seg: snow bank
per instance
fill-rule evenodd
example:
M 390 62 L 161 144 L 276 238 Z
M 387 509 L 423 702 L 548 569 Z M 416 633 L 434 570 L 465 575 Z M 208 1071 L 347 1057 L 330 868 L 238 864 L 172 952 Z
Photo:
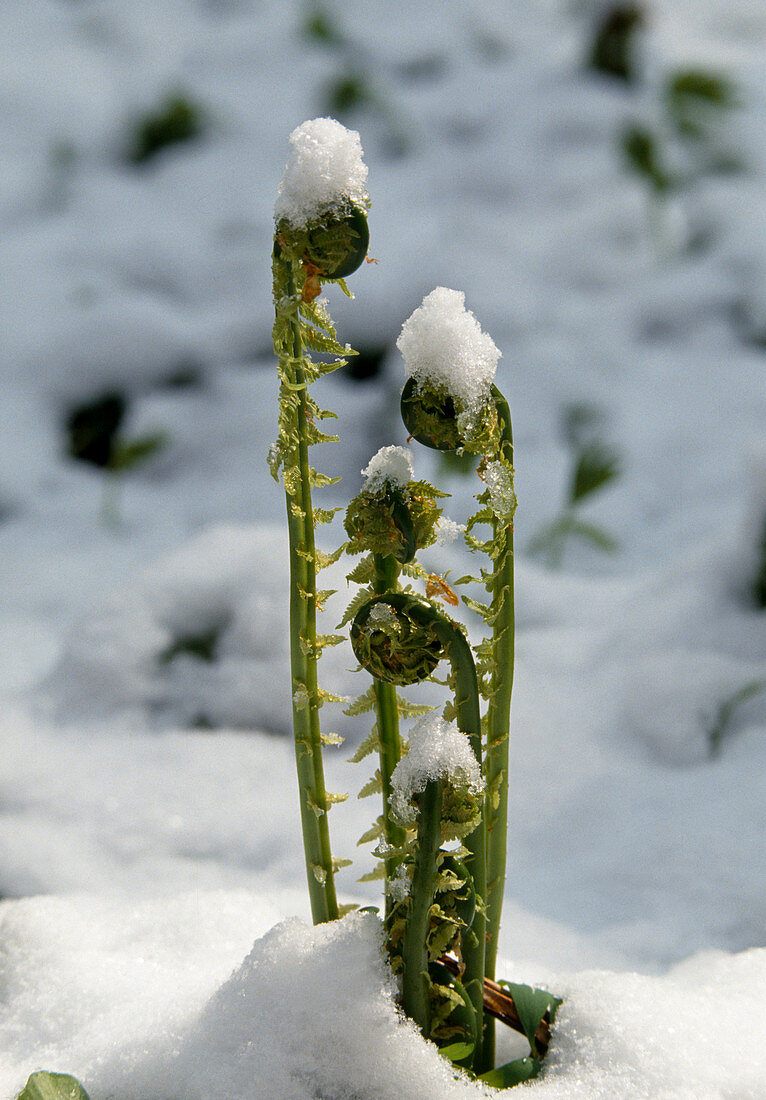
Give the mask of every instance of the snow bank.
M 68 717 L 122 711 L 163 726 L 176 723 L 287 731 L 290 727 L 289 688 L 289 647 L 286 626 L 288 582 L 284 529 L 243 525 L 215 525 L 134 575 L 87 611 L 66 639 L 62 654 L 46 686 L 55 709 Z M 328 652 L 322 663 L 322 677 L 351 690 L 348 655 Z M 326 622 L 335 624 L 347 599 L 343 564 L 324 573 L 333 587 L 342 588 L 340 596 L 328 602 Z
M 449 1100 L 468 1095 L 487 1096 L 490 1090 L 454 1080 L 453 1070 L 398 1011 L 394 1002 L 395 987 L 383 963 L 380 920 L 369 915 L 354 915 L 334 924 L 311 928 L 296 920 L 279 925 L 257 942 L 249 956 L 208 1005 L 168 1075 L 165 1092 L 180 1088 L 188 1100 L 219 1098 L 306 1100 L 400 1100 L 407 1097 L 439 1096 Z
M 29 899 L 0 905 L 0 988 L 0 1096 L 12 1100 L 31 1070 L 43 1066 L 78 1075 L 94 1100 L 115 1096 L 130 1100 L 349 1100 L 413 1100 L 498 1095 L 495 1091 L 454 1078 L 451 1067 L 396 1010 L 394 986 L 383 963 L 379 919 L 359 913 L 314 929 L 294 919 L 273 926 L 275 906 L 252 894 L 215 892 L 176 896 L 161 902 L 119 905 L 90 897 Z M 525 1088 L 547 1100 L 701 1100 L 759 1100 L 766 1071 L 766 1032 L 757 1006 L 766 994 L 766 950 L 741 953 L 705 952 L 659 977 L 597 970 L 549 977 L 558 994 L 563 994 L 545 1076 Z M 509 1036 L 500 1028 L 501 1050 Z
M 756 949 L 732 956 L 721 952 L 704 952 L 689 959 L 661 977 L 590 971 L 563 980 L 556 990 L 565 1000 L 559 1011 L 546 1078 L 530 1090 L 546 1100 L 612 1100 L 617 1097 L 635 1100 L 757 1100 L 762 1097 L 766 1075 L 766 1024 L 756 1006 L 766 994 L 766 950 Z

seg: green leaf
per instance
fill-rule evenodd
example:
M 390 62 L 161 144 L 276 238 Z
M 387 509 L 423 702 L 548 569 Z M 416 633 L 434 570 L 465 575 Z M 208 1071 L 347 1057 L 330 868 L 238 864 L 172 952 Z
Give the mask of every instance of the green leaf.
M 440 1048 L 440 1054 L 453 1062 L 458 1062 L 462 1061 L 471 1055 L 474 1049 L 474 1044 L 467 1042 L 456 1042 Z
M 537 1059 L 526 1057 L 513 1061 L 479 1076 L 479 1080 L 496 1088 L 505 1089 L 535 1078 L 540 1072 L 541 1064 Z
M 579 537 L 589 542 L 604 552 L 613 553 L 619 549 L 619 543 L 612 535 L 592 524 L 579 520 L 571 519 L 567 528 L 568 533 Z
M 177 655 L 187 655 L 208 663 L 214 662 L 216 658 L 216 649 L 221 636 L 228 623 L 224 621 L 215 625 L 208 630 L 193 634 L 187 634 L 176 637 L 157 657 L 158 663 L 162 665 L 168 665 Z
M 115 471 L 127 470 L 146 460 L 161 450 L 167 444 L 167 436 L 163 433 L 155 433 L 129 441 L 119 442 L 113 445 L 109 459 L 108 468 Z
M 88 1094 L 74 1077 L 68 1075 L 37 1071 L 30 1076 L 23 1091 L 18 1095 L 17 1100 L 89 1100 Z
M 693 103 L 704 105 L 724 110 L 732 108 L 737 105 L 736 86 L 727 77 L 719 73 L 706 70 L 689 69 L 678 71 L 670 76 L 667 83 L 665 94 L 670 109 L 683 110 Z
M 649 130 L 634 123 L 626 129 L 621 137 L 622 152 L 628 168 L 648 182 L 658 194 L 665 194 L 672 188 L 673 180 L 663 166 L 659 152 L 656 138 Z
M 137 120 L 130 147 L 127 152 L 127 159 L 134 165 L 142 164 L 170 145 L 195 139 L 203 133 L 205 126 L 202 109 L 184 94 L 175 94 L 170 96 L 153 112 Z
M 710 755 L 714 759 L 720 754 L 722 742 L 729 731 L 736 710 L 742 705 L 766 690 L 766 680 L 756 680 L 746 684 L 720 704 L 707 731 Z
M 619 472 L 619 458 L 613 449 L 596 442 L 592 442 L 583 447 L 576 458 L 569 494 L 569 500 L 573 504 L 592 494 L 618 476 Z
M 509 992 L 515 1004 L 523 1030 L 532 1050 L 535 1050 L 535 1034 L 540 1024 L 547 1014 L 552 1022 L 556 1011 L 562 1000 L 544 990 L 520 984 L 500 980 L 501 987 Z

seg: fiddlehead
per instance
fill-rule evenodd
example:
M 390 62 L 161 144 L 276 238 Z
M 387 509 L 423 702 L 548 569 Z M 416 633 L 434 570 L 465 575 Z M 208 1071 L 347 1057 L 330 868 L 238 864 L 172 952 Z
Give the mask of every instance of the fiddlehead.
M 430 972 L 444 952 L 453 950 L 460 959 L 477 912 L 473 878 L 458 856 L 442 851 L 443 844 L 471 835 L 481 818 L 483 782 L 479 765 L 466 735 L 433 713 L 420 720 L 412 731 L 409 753 L 399 763 L 393 777 L 392 812 L 404 826 L 417 831 L 407 850 L 395 886 L 395 904 L 388 929 L 392 968 L 402 972 L 404 1008 L 426 1035 L 444 1043 L 458 1035 L 476 1044 L 476 1009 L 469 997 L 467 1018 L 463 996 L 449 976 Z M 452 1017 L 457 1006 L 463 1010 L 458 1018 Z
M 337 209 L 330 209 L 315 217 L 307 224 L 295 226 L 284 216 L 276 224 L 276 240 L 285 260 L 302 264 L 308 277 L 315 276 L 336 280 L 348 277 L 356 271 L 365 260 L 369 244 L 369 232 L 366 210 L 357 205 L 348 202 Z
M 443 657 L 450 662 L 449 683 L 455 698 L 454 708 L 458 730 L 464 735 L 481 777 L 481 728 L 476 674 L 471 648 L 460 626 L 425 599 L 401 591 L 371 598 L 357 612 L 351 626 L 351 643 L 358 660 L 374 677 L 396 684 L 415 683 L 428 678 Z M 477 899 L 476 911 L 471 927 L 461 939 L 461 952 L 465 967 L 463 981 L 477 1022 L 473 1065 L 482 1066 L 483 988 L 485 945 L 484 899 L 486 890 L 485 837 L 481 798 L 475 795 L 472 805 L 465 805 L 463 816 L 453 804 L 445 811 L 444 789 L 436 790 L 424 786 L 425 815 L 418 818 L 418 831 L 425 830 L 417 846 L 428 866 L 412 865 L 425 894 L 417 894 L 417 928 L 424 924 L 423 905 L 431 912 L 436 887 L 429 893 L 435 872 L 435 826 L 425 819 L 439 810 L 441 838 L 464 837 L 465 861 Z M 410 932 L 408 953 L 404 962 L 405 982 L 421 1027 L 431 1027 L 430 1014 L 423 1015 L 423 953 L 430 949 L 418 940 L 414 929 Z M 398 767 L 406 775 L 411 764 L 409 752 Z M 395 921 L 391 928 L 391 944 L 396 955 L 397 930 Z M 393 811 L 402 821 L 401 801 L 394 800 Z M 449 932 L 447 943 L 455 937 Z
M 309 448 L 315 443 L 335 440 L 320 430 L 317 422 L 335 415 L 319 407 L 308 392 L 309 384 L 342 364 L 349 349 L 340 347 L 329 315 L 322 301 L 315 301 L 324 279 L 336 278 L 343 267 L 342 246 L 361 247 L 362 238 L 358 218 L 346 225 L 350 208 L 366 209 L 365 168 L 358 136 L 328 118 L 306 123 L 291 134 L 292 153 L 281 182 L 275 212 L 275 240 L 273 252 L 274 340 L 280 382 L 278 436 L 268 456 L 273 477 L 281 475 L 286 495 L 290 564 L 290 634 L 293 724 L 307 880 L 314 924 L 334 919 L 339 915 L 333 875 L 340 864 L 332 858 L 327 814 L 333 802 L 341 799 L 325 790 L 319 710 L 330 695 L 318 685 L 317 662 L 323 648 L 342 640 L 340 635 L 317 635 L 316 624 L 317 605 L 322 594 L 317 592 L 316 573 L 331 558 L 322 559 L 315 545 L 315 526 L 332 518 L 332 511 L 313 508 L 312 489 L 334 481 L 309 466 Z M 321 263 L 311 262 L 309 250 L 320 242 L 328 246 Z M 337 356 L 329 363 L 312 361 L 309 350 Z
M 353 600 L 342 623 L 348 622 L 367 598 L 399 589 L 400 566 L 412 563 L 417 550 L 432 543 L 441 513 L 436 501 L 444 495 L 425 482 L 414 482 L 410 452 L 400 447 L 383 447 L 362 472 L 367 477 L 362 490 L 349 504 L 343 523 L 349 539 L 346 548 L 349 553 L 367 553 L 348 579 L 367 580 L 367 586 Z M 396 871 L 400 852 L 406 840 L 405 831 L 390 814 L 391 777 L 402 753 L 399 725 L 400 714 L 422 713 L 422 708 L 415 708 L 400 696 L 393 682 L 375 678 L 372 690 L 376 721 L 370 738 L 362 744 L 353 759 L 360 760 L 376 747 L 380 758 L 379 778 L 383 802 L 382 815 L 364 839 L 384 840 L 384 859 L 386 914 L 391 910 L 388 883 Z M 348 708 L 365 707 L 364 696 Z
M 470 548 L 489 554 L 493 569 L 482 572 L 482 580 L 491 597 L 489 604 L 465 597 L 463 601 L 483 618 L 489 634 L 476 648 L 480 689 L 487 702 L 485 721 L 487 748 L 485 771 L 487 790 L 485 801 L 487 886 L 487 927 L 486 976 L 493 979 L 505 880 L 510 704 L 514 663 L 514 597 L 513 522 L 516 505 L 511 420 L 507 402 L 492 380 L 500 353 L 489 337 L 482 332 L 474 316 L 464 309 L 464 296 L 438 287 L 404 324 L 398 344 L 409 373 L 401 398 L 402 417 L 411 435 L 429 448 L 481 455 L 478 472 L 485 486 L 477 495 L 478 509 L 468 522 L 466 540 Z M 486 1065 L 492 1063 L 494 1032 L 489 1021 L 485 1045 Z M 490 539 L 477 539 L 474 529 L 484 523 L 493 530 Z

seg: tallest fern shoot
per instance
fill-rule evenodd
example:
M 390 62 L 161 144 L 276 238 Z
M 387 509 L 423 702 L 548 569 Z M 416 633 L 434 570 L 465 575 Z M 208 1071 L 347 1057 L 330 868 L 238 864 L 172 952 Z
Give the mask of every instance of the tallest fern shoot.
M 317 664 L 323 648 L 341 641 L 340 636 L 317 634 L 316 614 L 326 593 L 317 590 L 317 572 L 331 560 L 316 550 L 314 532 L 317 524 L 331 520 L 333 512 L 313 507 L 312 490 L 337 480 L 316 471 L 309 463 L 309 447 L 337 439 L 321 431 L 318 422 L 336 416 L 318 405 L 308 391 L 310 384 L 344 364 L 350 349 L 339 346 L 331 318 L 319 296 L 323 282 L 337 281 L 346 294 L 344 279 L 363 262 L 368 244 L 366 174 L 358 135 L 331 119 L 315 119 L 297 128 L 290 137 L 292 151 L 280 187 L 276 205 L 273 262 L 274 327 L 273 336 L 280 380 L 278 437 L 268 456 L 274 478 L 281 474 L 285 491 L 289 534 L 291 687 L 293 723 L 306 873 L 314 924 L 338 918 L 334 876 L 337 866 L 331 853 L 328 812 L 337 797 L 325 790 L 319 710 L 331 696 L 319 686 Z M 329 362 L 312 360 L 310 351 L 336 357 Z

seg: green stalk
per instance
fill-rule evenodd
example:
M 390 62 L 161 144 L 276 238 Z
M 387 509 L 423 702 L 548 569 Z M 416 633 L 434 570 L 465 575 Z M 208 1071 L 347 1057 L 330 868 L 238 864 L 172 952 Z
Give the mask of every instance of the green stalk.
M 496 561 L 492 580 L 493 652 L 491 684 L 487 715 L 487 742 L 485 815 L 487 831 L 487 899 L 485 976 L 494 979 L 505 884 L 507 844 L 510 706 L 514 672 L 515 630 L 513 525 L 496 520 L 493 526 L 493 541 L 503 547 Z M 511 467 L 513 463 L 513 444 L 511 420 L 508 402 L 494 385 L 492 389 L 501 428 L 500 455 Z M 485 1058 L 488 1069 L 494 1066 L 494 1019 L 488 1018 L 485 1034 Z
M 296 311 L 291 318 L 292 348 L 292 385 L 297 395 L 297 466 L 300 473 L 298 494 L 293 495 L 286 489 L 290 566 L 290 634 L 293 722 L 302 830 L 307 878 L 313 923 L 317 924 L 337 919 L 338 911 L 328 824 L 328 803 L 324 779 L 319 714 L 316 633 L 316 562 L 307 437 L 307 396 L 305 375 L 301 365 L 303 350 L 299 315 Z M 288 296 L 295 297 L 295 282 L 291 269 L 288 281 Z
M 388 682 L 374 679 L 379 743 L 379 754 L 383 801 L 384 838 L 388 848 L 400 849 L 405 842 L 406 832 L 393 818 L 390 808 L 391 776 L 401 757 L 401 745 L 396 685 Z M 396 589 L 399 572 L 399 566 L 394 556 L 375 554 L 374 559 L 373 591 L 377 594 L 384 594 Z M 392 906 L 388 891 L 388 882 L 397 873 L 398 857 L 394 855 L 385 858 L 386 876 L 385 903 L 387 919 Z
M 425 1038 L 430 1038 L 430 1008 L 427 940 L 430 924 L 430 913 L 434 898 L 436 885 L 436 862 L 440 844 L 440 822 L 444 783 L 440 780 L 430 780 L 418 799 L 417 847 L 411 887 L 410 901 L 403 939 L 403 1005 L 405 1013 L 419 1026 Z

